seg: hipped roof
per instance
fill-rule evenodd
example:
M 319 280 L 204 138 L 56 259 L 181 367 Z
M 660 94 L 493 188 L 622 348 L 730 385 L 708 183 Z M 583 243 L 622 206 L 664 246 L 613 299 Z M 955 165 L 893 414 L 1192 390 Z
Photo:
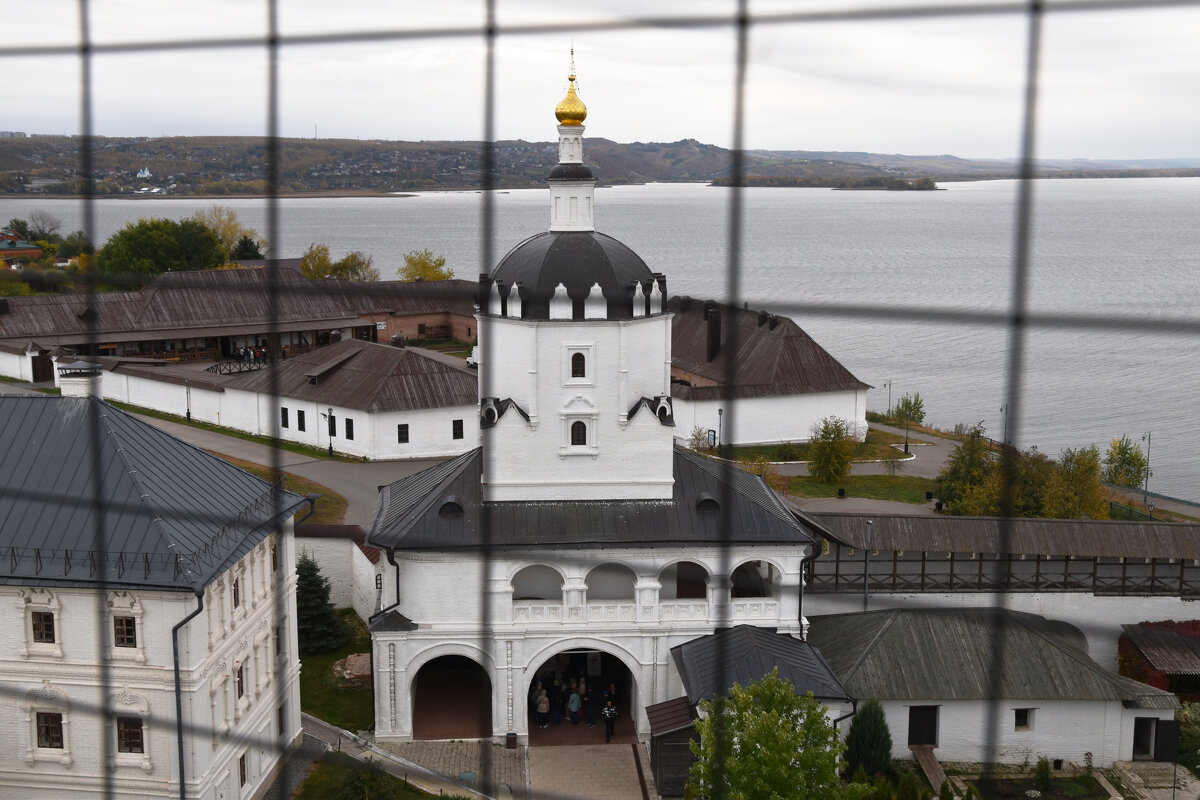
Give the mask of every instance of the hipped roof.
M 904 701 L 1053 700 L 1117 701 L 1134 708 L 1176 708 L 1179 702 L 1169 693 L 1108 672 L 1087 655 L 1085 636 L 1074 626 L 1035 615 L 1003 609 L 973 608 L 965 609 L 900 609 L 810 617 L 809 641 L 820 650 L 844 686 L 854 697 Z
M 187 591 L 202 589 L 290 517 L 305 501 L 94 398 L 79 398 L 38 395 L 0 395 L 0 584 L 51 586 L 98 586 Z

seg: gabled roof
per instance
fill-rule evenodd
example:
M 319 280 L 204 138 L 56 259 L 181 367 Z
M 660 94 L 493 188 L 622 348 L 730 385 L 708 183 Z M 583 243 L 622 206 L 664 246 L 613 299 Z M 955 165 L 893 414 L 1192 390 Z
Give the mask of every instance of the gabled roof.
M 649 546 L 684 543 L 811 543 L 814 538 L 760 478 L 677 447 L 674 451 L 674 492 L 671 500 L 629 500 L 537 502 L 481 502 L 482 450 L 478 449 L 383 487 L 368 533 L 368 542 L 376 547 L 409 550 L 481 549 L 487 547 L 539 547 L 551 542 L 560 547 Z M 714 499 L 718 509 L 701 508 L 700 499 Z M 721 522 L 727 512 L 731 527 L 723 532 Z
M 281 396 L 371 413 L 455 406 L 474 406 L 477 401 L 477 376 L 461 359 L 420 348 L 402 348 L 351 339 L 277 362 L 273 366 L 233 377 L 224 384 L 226 388 L 269 394 L 276 388 Z
M 305 501 L 96 399 L 32 395 L 0 395 L 0 584 L 51 586 L 97 586 L 103 578 L 108 586 L 183 591 L 200 590 L 291 516 Z
M 849 701 L 850 697 L 821 654 L 809 643 L 786 634 L 778 634 L 774 628 L 760 628 L 748 625 L 740 625 L 730 629 L 722 630 L 673 647 L 671 653 L 682 680 L 689 702 L 694 705 L 703 700 L 725 695 L 735 683 L 744 686 L 769 674 L 777 667 L 779 678 L 789 680 L 800 694 L 812 693 L 817 700 L 840 702 Z
M 696 384 L 713 383 L 718 385 L 672 385 L 673 397 L 693 401 L 858 390 L 869 388 L 820 346 L 791 319 L 709 301 L 701 301 L 685 296 L 670 298 L 666 308 L 675 315 L 672 321 L 672 363 L 675 370 L 701 378 Z M 709 332 L 708 309 L 716 309 L 720 315 L 719 349 L 712 360 L 708 360 Z
M 807 512 L 807 516 L 820 525 L 837 541 L 856 548 L 866 548 L 867 519 L 871 520 L 871 548 L 883 550 L 999 553 L 1001 548 L 1001 524 L 1009 525 L 1004 552 L 1018 554 L 1069 555 L 1093 557 L 1145 557 L 1150 554 L 1160 558 L 1200 559 L 1200 525 L 1188 523 L 1031 519 L 1022 518 L 1005 520 L 989 517 L 914 516 Z
M 1044 700 L 1120 701 L 1130 708 L 1176 708 L 1179 702 L 1169 693 L 1108 672 L 1087 655 L 1084 635 L 1074 626 L 1035 615 L 1002 609 L 971 608 L 967 609 L 901 609 L 810 617 L 808 640 L 821 651 L 844 686 L 854 697 L 907 701 Z

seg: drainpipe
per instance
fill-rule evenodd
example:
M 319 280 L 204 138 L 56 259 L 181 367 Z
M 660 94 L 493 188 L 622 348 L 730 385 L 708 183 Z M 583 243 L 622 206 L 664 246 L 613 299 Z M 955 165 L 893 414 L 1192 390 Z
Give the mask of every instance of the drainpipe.
M 174 665 L 175 700 L 177 719 L 179 794 L 180 800 L 186 800 L 186 792 L 184 758 L 184 731 L 178 634 L 181 628 L 201 613 L 204 607 L 203 598 L 203 589 L 195 591 L 197 602 L 197 608 L 172 628 L 172 638 Z
M 857 711 L 857 699 L 851 699 L 852 708 L 850 712 L 834 720 L 833 724 L 836 730 L 839 723 L 856 715 Z

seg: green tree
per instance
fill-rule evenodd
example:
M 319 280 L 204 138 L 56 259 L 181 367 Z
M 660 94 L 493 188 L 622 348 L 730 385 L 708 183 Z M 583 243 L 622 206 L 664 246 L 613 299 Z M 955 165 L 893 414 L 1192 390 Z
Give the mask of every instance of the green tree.
M 1110 445 L 1103 460 L 1102 478 L 1105 482 L 1123 486 L 1140 487 L 1145 483 L 1149 470 L 1149 464 L 1139 446 L 1135 445 L 1128 436 L 1124 435 L 1119 439 L 1114 439 Z
M 954 509 L 972 490 L 977 490 L 985 484 L 994 468 L 995 463 L 989 449 L 982 422 L 973 427 L 962 442 L 954 449 L 936 478 L 935 489 L 938 497 L 947 504 L 957 513 L 964 513 Z
M 849 474 L 851 463 L 851 455 L 856 444 L 850 435 L 847 421 L 831 416 L 812 426 L 809 451 L 809 474 L 824 483 L 831 484 L 843 479 Z
M 340 646 L 345 637 L 345 633 L 329 599 L 331 587 L 328 579 L 321 575 L 318 563 L 306 555 L 302 555 L 296 565 L 297 580 L 296 589 L 297 621 L 299 652 L 304 655 L 326 652 Z
M 20 238 L 29 241 L 31 235 L 28 221 L 20 218 L 11 218 L 4 230 L 14 234 Z
M 113 235 L 97 253 L 96 272 L 108 279 L 133 274 L 150 277 L 167 271 L 209 269 L 224 264 L 225 255 L 215 234 L 203 224 L 191 219 L 180 222 L 159 218 L 143 218 L 135 223 L 130 223 Z
M 253 260 L 260 260 L 265 258 L 259 243 L 248 235 L 243 235 L 237 242 L 230 253 L 230 259 L 234 261 Z
M 379 279 L 379 270 L 373 267 L 373 258 L 355 250 L 336 262 L 331 259 L 329 248 L 326 244 L 312 243 L 301 258 L 301 271 L 304 276 L 310 279 L 337 278 L 353 281 L 373 281 Z
M 28 296 L 33 294 L 33 290 L 29 283 L 21 280 L 20 275 L 10 270 L 4 269 L 0 269 L 0 297 L 13 297 Z
M 907 393 L 899 399 L 890 411 L 889 416 L 893 417 L 901 423 L 908 423 L 918 425 L 923 423 L 926 415 L 922 399 L 919 393 L 915 393 L 911 397 Z
M 870 776 L 888 772 L 891 764 L 892 740 L 882 707 L 878 700 L 872 698 L 867 700 L 861 705 L 853 718 L 846 739 L 846 757 L 848 768 L 853 771 L 861 769 Z
M 94 247 L 81 229 L 67 235 L 59 246 L 57 254 L 60 258 L 70 259 L 78 256 L 84 253 L 90 254 L 95 252 Z
M 688 795 L 700 799 L 722 798 L 726 800 L 860 800 L 870 789 L 865 785 L 844 783 L 839 776 L 843 746 L 837 732 L 812 694 L 798 695 L 790 681 L 778 678 L 778 670 L 744 687 L 734 683 L 728 696 L 700 702 L 701 716 L 693 723 L 700 737 L 690 745 L 696 759 L 689 774 Z
M 403 255 L 404 265 L 399 270 L 400 280 L 409 282 L 419 280 L 426 281 L 448 280 L 454 277 L 453 270 L 445 267 L 446 258 L 435 254 L 429 248 L 421 250 L 415 250 Z
M 1083 448 L 1064 450 L 1051 479 L 1045 490 L 1043 512 L 1046 517 L 1061 519 L 1109 519 L 1109 500 L 1100 482 L 1101 474 L 1099 450 L 1094 444 Z

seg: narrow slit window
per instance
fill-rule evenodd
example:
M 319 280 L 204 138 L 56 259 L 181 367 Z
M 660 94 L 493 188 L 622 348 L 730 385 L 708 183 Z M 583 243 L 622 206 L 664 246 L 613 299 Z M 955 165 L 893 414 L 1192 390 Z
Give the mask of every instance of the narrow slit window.
M 571 356 L 571 378 L 584 378 L 587 376 L 586 369 L 586 358 L 584 354 L 576 352 Z

